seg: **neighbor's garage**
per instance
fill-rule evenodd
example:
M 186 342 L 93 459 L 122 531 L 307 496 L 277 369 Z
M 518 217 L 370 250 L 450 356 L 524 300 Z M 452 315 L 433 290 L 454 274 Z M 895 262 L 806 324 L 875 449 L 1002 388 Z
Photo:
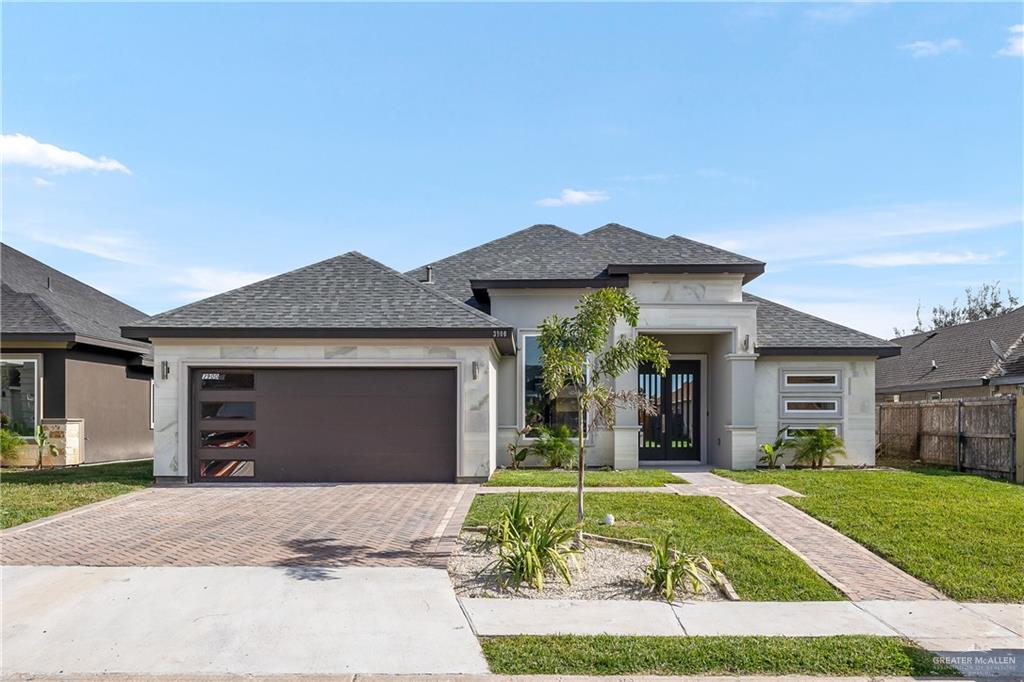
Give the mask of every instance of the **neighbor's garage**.
M 191 384 L 191 435 L 192 481 L 314 482 L 379 481 L 406 482 L 454 482 L 456 475 L 457 443 L 456 371 L 452 368 L 345 368 L 215 369 L 192 369 Z

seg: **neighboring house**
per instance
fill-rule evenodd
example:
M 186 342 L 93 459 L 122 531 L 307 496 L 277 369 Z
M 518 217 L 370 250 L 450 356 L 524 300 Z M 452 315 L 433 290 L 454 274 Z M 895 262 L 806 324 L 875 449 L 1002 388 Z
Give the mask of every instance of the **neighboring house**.
M 1024 388 L 1024 305 L 1006 314 L 972 322 L 893 339 L 902 349 L 900 356 L 879 360 L 876 367 L 876 392 L 879 400 L 898 401 L 949 398 L 981 397 L 1022 392 Z
M 31 437 L 40 422 L 62 454 L 52 463 L 89 463 L 150 457 L 153 450 L 151 399 L 152 391 L 152 365 L 150 344 L 124 338 L 119 327 L 147 316 L 143 313 L 2 243 L 0 313 L 0 407 L 9 428 L 26 437 L 27 447 L 19 463 L 34 457 L 36 449 Z
M 640 423 L 636 411 L 621 410 L 613 429 L 588 434 L 588 463 L 623 468 L 664 461 L 700 462 L 737 469 L 755 466 L 758 443 L 773 440 L 778 429 L 832 425 L 847 440 L 851 465 L 874 461 L 874 360 L 900 352 L 894 344 L 742 292 L 742 286 L 765 271 L 762 262 L 676 236 L 662 238 L 610 224 L 582 235 L 551 225 L 537 225 L 401 275 L 355 251 L 149 318 L 123 329 L 126 337 L 153 342 L 156 362 L 156 475 L 165 481 L 244 480 L 268 481 L 471 480 L 484 478 L 505 461 L 505 447 L 528 419 L 576 428 L 572 394 L 549 398 L 540 389 L 540 360 L 535 330 L 551 314 L 570 315 L 581 294 L 599 287 L 623 287 L 640 301 L 641 319 L 636 329 L 619 323 L 615 335 L 649 334 L 665 342 L 673 361 L 666 378 L 640 367 L 615 381 L 617 390 L 643 390 L 663 402 L 663 415 Z

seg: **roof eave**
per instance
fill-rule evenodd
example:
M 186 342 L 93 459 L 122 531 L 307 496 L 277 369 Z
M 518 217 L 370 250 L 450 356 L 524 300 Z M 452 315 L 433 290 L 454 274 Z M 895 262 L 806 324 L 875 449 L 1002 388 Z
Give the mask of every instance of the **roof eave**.
M 607 269 L 608 275 L 654 274 L 743 274 L 743 283 L 747 283 L 765 272 L 765 263 L 736 263 L 734 264 L 610 264 Z
M 493 289 L 561 289 L 628 288 L 628 277 L 620 276 L 611 277 L 550 279 L 470 279 L 470 286 L 477 301 L 485 305 L 490 301 L 489 291 Z
M 907 391 L 928 390 L 936 390 L 952 388 L 966 388 L 982 386 L 987 383 L 982 377 L 977 378 L 963 379 L 952 379 L 943 381 L 919 383 L 896 385 L 876 385 L 876 393 L 895 393 Z
M 789 356 L 800 355 L 823 356 L 867 356 L 879 358 L 892 357 L 900 354 L 901 348 L 897 346 L 857 346 L 853 347 L 839 346 L 773 346 L 765 347 L 759 346 L 754 350 L 760 355 L 778 356 L 782 355 Z
M 128 338 L 148 341 L 154 338 L 350 338 L 451 339 L 488 339 L 494 342 L 502 355 L 515 355 L 515 331 L 513 327 L 419 328 L 342 328 L 338 327 L 322 328 L 275 327 L 185 327 L 127 326 L 122 328 L 122 334 Z
M 13 341 L 26 342 L 38 341 L 43 342 L 58 342 L 70 344 L 79 344 L 93 346 L 136 354 L 143 356 L 149 353 L 149 348 L 140 348 L 136 344 L 66 332 L 43 333 L 37 332 L 0 332 L 0 338 Z

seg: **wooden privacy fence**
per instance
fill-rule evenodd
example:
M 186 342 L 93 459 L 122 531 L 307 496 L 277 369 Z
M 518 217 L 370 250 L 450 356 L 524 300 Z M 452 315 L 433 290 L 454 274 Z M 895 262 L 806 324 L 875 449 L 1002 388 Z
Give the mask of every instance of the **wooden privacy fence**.
M 877 404 L 876 435 L 879 456 L 913 460 L 1024 482 L 1024 444 L 1018 434 L 1024 419 L 1024 395 L 1003 397 L 952 399 Z

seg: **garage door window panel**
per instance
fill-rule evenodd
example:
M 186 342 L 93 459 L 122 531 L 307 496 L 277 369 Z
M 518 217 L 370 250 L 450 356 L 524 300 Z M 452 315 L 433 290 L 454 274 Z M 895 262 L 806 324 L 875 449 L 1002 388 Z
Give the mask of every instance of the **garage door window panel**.
M 201 403 L 201 418 L 204 420 L 250 420 L 255 419 L 255 402 L 227 402 L 223 401 L 213 402 L 204 402 Z
M 255 447 L 255 433 L 252 431 L 201 431 L 201 447 L 205 448 L 232 449 L 251 448 Z
M 202 460 L 200 463 L 200 476 L 203 478 L 252 478 L 255 474 L 254 460 Z
M 200 373 L 200 389 L 206 391 L 250 391 L 255 389 L 255 373 L 250 371 L 217 371 L 205 370 Z

